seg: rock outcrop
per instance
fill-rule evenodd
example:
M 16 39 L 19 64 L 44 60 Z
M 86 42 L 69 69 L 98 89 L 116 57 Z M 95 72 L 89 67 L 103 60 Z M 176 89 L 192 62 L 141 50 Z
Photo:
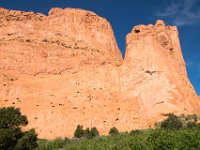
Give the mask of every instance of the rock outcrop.
M 195 91 L 192 86 L 188 79 L 184 60 L 181 51 L 178 33 L 176 26 L 166 26 L 164 22 L 160 20 L 158 20 L 155 25 L 150 24 L 146 26 L 144 25 L 140 25 L 133 28 L 132 32 L 127 35 L 127 41 L 125 58 L 123 66 L 122 66 L 124 74 L 124 81 L 129 84 L 125 85 L 125 87 L 130 92 L 132 91 L 133 95 L 140 98 L 140 99 L 143 104 L 145 113 L 150 120 L 155 117 L 159 114 L 167 113 L 171 112 L 178 113 L 199 113 L 199 103 Z
M 66 9 L 55 8 L 50 11 L 48 16 L 31 12 L 14 11 L 1 8 L 0 13 L 0 107 L 14 106 L 20 107 L 23 113 L 27 115 L 29 122 L 28 128 L 35 128 L 40 138 L 71 137 L 77 125 L 80 124 L 86 127 L 91 127 L 96 126 L 101 134 L 107 134 L 110 128 L 114 126 L 121 131 L 126 131 L 138 128 L 147 128 L 153 126 L 156 121 L 163 119 L 163 114 L 171 112 L 179 114 L 183 113 L 187 114 L 194 113 L 199 114 L 199 100 L 188 78 L 183 57 L 181 52 L 177 28 L 165 25 L 164 21 L 157 21 L 155 25 L 142 25 L 135 27 L 127 36 L 126 52 L 124 61 L 117 45 L 110 23 L 105 19 L 100 17 L 92 12 L 79 9 L 66 8 Z
M 65 9 L 55 8 L 49 11 L 49 16 L 45 16 L 41 14 L 36 14 L 29 12 L 10 11 L 5 9 L 0 9 L 0 29 L 1 55 L 2 59 L 0 61 L 1 64 L 0 69 L 15 70 L 24 73 L 33 75 L 38 74 L 59 74 L 66 70 L 76 68 L 80 66 L 91 65 L 106 63 L 110 63 L 118 65 L 122 64 L 122 57 L 118 47 L 110 24 L 104 19 L 91 12 L 78 9 Z

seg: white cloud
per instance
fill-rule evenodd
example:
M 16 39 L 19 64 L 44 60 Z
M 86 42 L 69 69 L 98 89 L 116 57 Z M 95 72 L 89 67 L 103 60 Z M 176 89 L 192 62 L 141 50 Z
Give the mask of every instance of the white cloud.
M 178 0 L 176 1 L 172 1 L 174 2 L 170 4 L 162 11 L 160 10 L 156 12 L 156 16 L 159 17 L 165 18 L 169 18 L 172 24 L 179 26 L 187 25 L 192 24 L 196 24 L 194 23 L 200 22 L 200 8 L 196 9 L 194 9 L 198 1 L 196 0 Z
M 156 16 L 162 17 L 166 17 L 171 16 L 177 13 L 181 5 L 182 4 L 178 3 L 174 4 L 176 3 L 172 4 L 171 2 L 171 4 L 167 6 L 164 10 L 165 11 L 160 11 L 160 10 L 156 12 Z

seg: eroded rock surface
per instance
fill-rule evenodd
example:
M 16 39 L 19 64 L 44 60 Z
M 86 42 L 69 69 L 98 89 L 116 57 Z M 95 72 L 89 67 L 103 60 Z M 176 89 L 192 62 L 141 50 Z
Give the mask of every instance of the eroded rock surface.
M 110 128 L 114 126 L 121 131 L 126 131 L 139 128 L 147 128 L 153 126 L 155 122 L 163 118 L 163 114 L 170 112 L 179 113 L 195 113 L 199 114 L 199 103 L 195 92 L 187 76 L 185 65 L 181 52 L 177 28 L 165 25 L 163 21 L 157 21 L 155 25 L 141 25 L 133 28 L 132 32 L 127 35 L 127 44 L 124 62 L 116 42 L 112 28 L 108 21 L 92 12 L 79 9 L 66 8 L 66 9 L 55 8 L 50 11 L 48 16 L 31 12 L 14 11 L 1 8 L 0 11 L 0 102 L 0 107 L 9 106 L 20 107 L 23 113 L 27 115 L 29 122 L 28 128 L 35 128 L 40 138 L 71 137 L 77 125 L 80 124 L 86 127 L 91 127 L 96 126 L 101 134 L 107 134 Z
M 146 26 L 144 25 L 140 25 L 133 28 L 132 32 L 127 35 L 127 41 L 125 59 L 122 67 L 123 73 L 123 81 L 126 83 L 125 88 L 131 92 L 137 97 L 139 97 L 145 109 L 145 113 L 150 121 L 151 123 L 151 119 L 159 114 L 171 112 L 178 113 L 182 112 L 187 113 L 199 113 L 199 103 L 195 91 L 192 86 L 188 79 L 184 60 L 181 51 L 178 33 L 176 26 L 166 26 L 164 22 L 159 19 L 154 26 L 151 24 Z
M 1 52 L 0 69 L 13 70 L 32 75 L 37 74 L 59 74 L 66 70 L 76 68 L 80 66 L 110 63 L 118 65 L 122 64 L 122 57 L 119 49 L 116 43 L 112 29 L 109 23 L 104 19 L 91 12 L 78 9 L 69 9 L 71 8 L 63 9 L 55 8 L 49 11 L 49 16 L 45 16 L 41 14 L 34 14 L 31 12 L 22 12 L 3 9 L 0 10 L 0 32 Z

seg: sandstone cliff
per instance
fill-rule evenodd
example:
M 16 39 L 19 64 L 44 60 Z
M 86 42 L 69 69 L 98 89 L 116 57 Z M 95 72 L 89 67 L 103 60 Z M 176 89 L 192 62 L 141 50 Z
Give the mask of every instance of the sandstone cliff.
M 0 10 L 0 27 L 1 55 L 2 58 L 0 62 L 1 64 L 0 69 L 15 70 L 21 73 L 32 74 L 58 74 L 66 70 L 89 64 L 115 63 L 120 65 L 122 58 L 120 51 L 117 46 L 115 38 L 110 24 L 104 19 L 91 12 L 78 9 L 63 9 L 55 8 L 49 11 L 49 16 L 45 16 L 41 14 L 36 14 L 29 12 L 10 11 L 5 9 Z
M 141 25 L 136 27 L 127 35 L 127 39 L 125 59 L 123 60 L 115 39 L 110 23 L 105 19 L 100 17 L 92 12 L 79 9 L 65 9 L 55 8 L 50 11 L 48 16 L 41 14 L 35 14 L 31 12 L 25 12 L 9 10 L 1 8 L 0 13 L 0 102 L 0 106 L 11 106 L 20 107 L 22 112 L 26 114 L 29 120 L 29 124 L 28 129 L 34 127 L 41 138 L 71 137 L 78 123 L 86 127 L 91 127 L 96 126 L 101 134 L 106 134 L 111 127 L 115 126 L 121 131 L 125 131 L 140 128 L 146 128 L 154 125 L 155 122 L 163 118 L 163 114 L 170 112 L 179 113 L 195 113 L 199 114 L 199 103 L 195 92 L 187 76 L 185 65 L 181 52 L 177 28 L 165 25 L 163 21 L 157 21 L 156 25 Z
M 122 67 L 124 71 L 124 81 L 128 83 L 125 87 L 137 97 L 139 97 L 144 107 L 146 114 L 150 120 L 155 116 L 155 117 L 159 114 L 170 112 L 178 113 L 180 112 L 189 113 L 187 112 L 199 113 L 199 105 L 196 94 L 189 80 L 188 79 L 184 60 L 181 51 L 178 33 L 176 26 L 166 26 L 164 22 L 160 20 L 158 20 L 155 25 L 150 24 L 146 26 L 144 25 L 140 25 L 133 28 L 132 32 L 127 35 L 127 41 L 125 58 L 124 63 Z M 127 77 L 127 72 L 129 74 Z

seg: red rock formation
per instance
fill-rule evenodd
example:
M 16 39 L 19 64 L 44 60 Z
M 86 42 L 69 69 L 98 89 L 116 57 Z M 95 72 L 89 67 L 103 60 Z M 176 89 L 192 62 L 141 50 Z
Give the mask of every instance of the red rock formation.
M 65 9 L 55 8 L 50 11 L 48 16 L 41 14 L 36 14 L 29 12 L 14 11 L 1 8 L 0 13 L 0 102 L 0 106 L 11 106 L 20 107 L 23 113 L 27 115 L 29 122 L 28 128 L 34 127 L 41 138 L 71 137 L 78 123 L 86 127 L 91 127 L 96 126 L 101 134 L 107 134 L 110 128 L 114 126 L 121 131 L 125 131 L 140 128 L 146 128 L 153 125 L 156 121 L 163 118 L 162 114 L 170 112 L 179 113 L 195 113 L 199 114 L 199 105 L 196 94 L 191 84 L 188 79 L 183 58 L 181 52 L 178 35 L 176 27 L 165 26 L 164 22 L 158 21 L 155 26 L 151 25 L 145 26 L 143 25 L 135 27 L 127 37 L 127 48 L 124 62 L 115 39 L 112 29 L 108 21 L 96 15 L 95 13 L 79 9 Z
M 65 9 L 55 8 L 49 11 L 49 16 L 45 16 L 41 14 L 34 14 L 31 12 L 10 11 L 5 9 L 0 9 L 0 16 L 1 20 L 0 25 L 1 54 L 2 59 L 0 61 L 1 64 L 0 69 L 16 70 L 22 73 L 33 74 L 59 74 L 65 70 L 75 68 L 89 64 L 116 63 L 114 64 L 121 65 L 122 57 L 119 49 L 116 43 L 112 29 L 109 23 L 104 19 L 91 12 L 78 9 Z
M 124 74 L 124 81 L 128 83 L 125 88 L 131 92 L 142 101 L 144 107 L 145 113 L 150 120 L 154 117 L 156 117 L 161 114 L 170 112 L 179 113 L 199 113 L 199 103 L 195 92 L 189 80 L 188 79 L 186 70 L 185 63 L 182 56 L 179 39 L 177 28 L 174 26 L 165 26 L 165 22 L 158 20 L 155 25 L 140 25 L 133 28 L 132 32 L 127 35 L 127 44 L 125 58 L 123 66 L 122 66 Z

